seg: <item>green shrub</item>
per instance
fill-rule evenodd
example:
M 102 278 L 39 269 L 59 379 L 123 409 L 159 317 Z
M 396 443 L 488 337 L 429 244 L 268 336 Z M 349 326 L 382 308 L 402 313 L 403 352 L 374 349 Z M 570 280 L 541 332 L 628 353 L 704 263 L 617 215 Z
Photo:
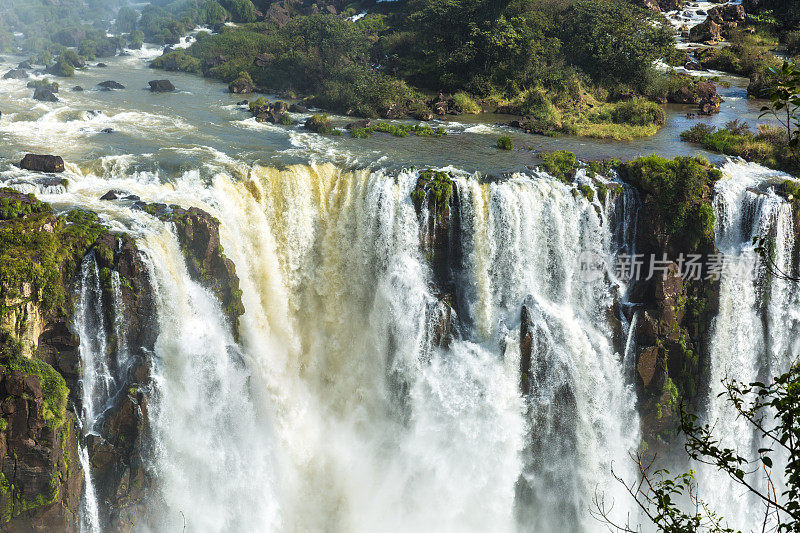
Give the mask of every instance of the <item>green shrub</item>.
M 671 235 L 679 241 L 682 249 L 694 250 L 702 244 L 709 245 L 713 244 L 713 234 L 715 217 L 713 209 L 705 198 L 710 198 L 713 184 L 722 177 L 721 171 L 713 168 L 706 159 L 695 157 L 678 157 L 672 160 L 654 155 L 623 163 L 619 167 L 620 176 L 626 181 L 654 198 L 659 215 Z
M 506 135 L 504 135 L 498 138 L 497 147 L 502 150 L 506 150 L 508 151 L 513 150 L 513 141 L 511 137 Z
M 456 108 L 463 113 L 468 114 L 479 114 L 482 110 L 480 105 L 469 95 L 466 92 L 460 91 L 453 95 L 453 102 Z
M 610 115 L 613 122 L 619 124 L 627 124 L 639 126 L 644 126 L 653 124 L 660 125 L 665 124 L 666 117 L 663 107 L 657 104 L 640 98 L 635 98 L 628 101 L 617 103 L 611 111 Z
M 574 171 L 579 167 L 575 154 L 565 150 L 561 150 L 550 153 L 543 152 L 538 154 L 539 159 L 541 160 L 543 169 L 554 177 L 562 181 L 566 181 L 574 176 Z

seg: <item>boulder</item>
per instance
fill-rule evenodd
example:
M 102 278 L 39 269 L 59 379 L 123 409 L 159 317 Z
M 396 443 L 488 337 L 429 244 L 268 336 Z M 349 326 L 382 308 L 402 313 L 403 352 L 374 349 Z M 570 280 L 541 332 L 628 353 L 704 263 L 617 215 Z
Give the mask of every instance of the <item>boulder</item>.
M 100 132 L 105 134 L 109 134 L 114 132 L 113 128 L 105 128 L 100 131 Z
M 101 68 L 105 68 L 108 66 L 104 63 L 101 62 L 97 64 L 96 67 Z
M 726 4 L 727 5 L 718 6 L 713 8 L 708 11 L 708 18 L 718 24 L 723 24 L 723 22 L 743 22 L 746 18 L 746 13 L 742 5 Z
M 125 86 L 113 80 L 109 80 L 98 83 L 98 86 L 104 89 L 109 90 L 118 90 L 125 89 Z
M 49 155 L 26 154 L 20 164 L 20 168 L 33 171 L 51 173 L 57 173 L 64 172 L 65 168 L 63 159 L 59 156 Z
M 58 102 L 59 100 L 55 94 L 47 87 L 37 87 L 32 97 L 36 100 L 47 102 Z
M 289 107 L 289 112 L 296 113 L 302 113 L 300 114 L 308 113 L 309 111 L 308 107 L 302 104 L 297 103 L 293 104 Z
M 333 127 L 331 121 L 327 116 L 323 115 L 314 115 L 306 120 L 304 127 L 309 130 L 316 133 L 321 133 L 325 134 L 330 133 Z
M 84 88 L 81 86 L 74 86 L 71 90 L 71 91 L 76 92 L 80 92 L 84 91 Z
M 20 62 L 17 66 L 18 69 L 22 69 L 29 70 L 33 68 L 30 62 L 30 61 L 25 60 L 25 61 Z
M 25 79 L 29 77 L 29 75 L 27 71 L 23 69 L 13 69 L 3 74 L 3 79 Z
M 249 76 L 239 76 L 236 80 L 232 81 L 229 85 L 229 92 L 235 94 L 247 94 L 255 92 L 256 88 L 252 80 Z
M 150 87 L 150 92 L 171 92 L 175 90 L 174 86 L 169 80 L 163 79 L 165 80 L 153 80 L 148 82 Z
M 707 18 L 704 22 L 692 28 L 689 32 L 689 37 L 692 42 L 705 42 L 709 41 L 714 42 L 722 41 L 722 26 L 709 18 Z
M 702 82 L 698 83 L 696 92 L 699 98 L 698 106 L 700 115 L 709 115 L 717 113 L 720 111 L 720 103 L 722 102 L 722 98 L 718 95 L 715 84 L 710 82 Z

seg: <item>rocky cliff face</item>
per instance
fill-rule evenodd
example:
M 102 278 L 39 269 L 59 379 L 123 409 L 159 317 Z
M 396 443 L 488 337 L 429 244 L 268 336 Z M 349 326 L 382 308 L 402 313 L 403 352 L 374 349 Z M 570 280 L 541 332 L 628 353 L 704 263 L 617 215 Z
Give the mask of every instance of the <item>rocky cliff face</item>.
M 238 339 L 238 320 L 245 310 L 241 299 L 242 293 L 239 287 L 239 281 L 234 263 L 226 257 L 220 242 L 219 228 L 221 223 L 209 214 L 197 208 L 184 209 L 176 205 L 168 206 L 164 204 L 148 204 L 138 203 L 138 207 L 166 222 L 173 222 L 183 254 L 186 258 L 189 275 L 212 291 L 219 300 L 236 339 Z
M 712 196 L 714 183 L 721 175 L 704 160 L 684 158 L 668 161 L 658 158 L 646 158 L 621 166 L 620 175 L 639 190 L 641 202 L 635 239 L 637 253 L 642 254 L 641 273 L 633 283 L 630 298 L 639 316 L 634 338 L 636 345 L 636 369 L 642 417 L 643 437 L 648 447 L 658 449 L 676 435 L 679 419 L 679 406 L 682 401 L 688 409 L 697 410 L 697 402 L 707 386 L 709 363 L 710 325 L 718 310 L 719 282 L 709 271 L 707 260 L 717 252 L 714 242 Z M 696 258 L 697 268 L 690 265 L 692 257 Z
M 144 460 L 149 444 L 148 399 L 151 388 L 150 358 L 159 332 L 149 276 L 141 251 L 129 236 L 109 233 L 93 213 L 78 210 L 56 217 L 49 205 L 9 189 L 0 190 L 0 359 L 0 528 L 10 531 L 77 531 L 84 480 L 78 454 L 82 440 L 76 419 L 82 404 L 80 342 L 73 326 L 81 287 L 81 265 L 88 260 L 96 263 L 100 290 L 92 304 L 98 307 L 99 323 L 108 342 L 106 357 L 115 386 L 92 430 L 85 440 L 95 491 L 101 505 L 101 527 L 126 532 L 145 519 L 142 503 L 147 498 L 151 478 Z M 135 205 L 174 225 L 190 274 L 218 296 L 235 334 L 239 317 L 244 312 L 234 264 L 224 256 L 219 237 L 219 222 L 201 210 L 140 203 Z M 116 355 L 123 350 L 126 355 L 124 365 Z

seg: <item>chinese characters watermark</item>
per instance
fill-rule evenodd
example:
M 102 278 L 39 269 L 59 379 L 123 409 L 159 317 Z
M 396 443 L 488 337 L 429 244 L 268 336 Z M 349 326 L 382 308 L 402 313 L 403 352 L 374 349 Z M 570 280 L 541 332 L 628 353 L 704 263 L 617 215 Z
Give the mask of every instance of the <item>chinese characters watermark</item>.
M 671 273 L 686 280 L 717 280 L 725 276 L 755 279 L 758 275 L 761 262 L 759 256 L 754 252 L 743 252 L 737 255 L 715 254 L 680 254 L 676 257 L 669 257 L 665 254 L 659 256 L 655 254 L 618 254 L 611 266 L 608 259 L 588 250 L 580 254 L 578 261 L 581 279 L 588 282 L 596 280 L 604 276 L 606 272 L 613 273 L 614 277 L 624 282 L 658 279 L 660 277 L 665 280 Z

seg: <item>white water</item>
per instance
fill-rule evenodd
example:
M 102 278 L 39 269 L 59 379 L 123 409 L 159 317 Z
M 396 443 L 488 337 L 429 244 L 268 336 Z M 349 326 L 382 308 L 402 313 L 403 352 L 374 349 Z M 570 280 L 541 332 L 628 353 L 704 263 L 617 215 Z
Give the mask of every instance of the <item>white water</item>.
M 102 290 L 100 284 L 100 277 L 94 253 L 86 256 L 81 266 L 80 296 L 74 322 L 80 341 L 82 376 L 80 381 L 82 394 L 82 412 L 80 418 L 81 422 L 82 438 L 94 432 L 98 414 L 109 397 L 113 382 L 106 360 L 108 349 L 102 307 Z M 83 443 L 78 452 L 85 479 L 81 513 L 81 529 L 86 532 L 95 533 L 100 531 L 100 523 L 98 503 L 90 466 L 88 451 Z
M 747 458 L 756 456 L 755 451 L 762 443 L 750 424 L 736 416 L 736 412 L 720 393 L 724 392 L 723 379 L 736 380 L 740 382 L 767 381 L 788 369 L 789 362 L 799 355 L 796 332 L 798 321 L 798 291 L 794 283 L 778 279 L 767 282 L 764 267 L 754 273 L 741 269 L 726 270 L 721 279 L 719 312 L 714 325 L 711 349 L 711 369 L 708 420 L 715 428 L 715 434 L 725 446 L 731 447 Z M 757 194 L 751 190 L 766 179 L 785 179 L 778 173 L 753 164 L 729 163 L 723 168 L 726 178 L 718 183 L 715 200 L 718 221 L 716 239 L 718 249 L 728 257 L 738 259 L 754 255 L 752 240 L 755 236 L 775 234 L 775 263 L 786 273 L 792 273 L 792 255 L 795 244 L 791 208 L 785 201 L 773 194 Z M 732 527 L 747 529 L 762 523 L 764 515 L 763 506 L 745 489 L 709 466 L 701 469 L 701 495 L 709 501 L 718 514 L 725 516 Z M 749 482 L 763 489 L 763 477 L 758 473 L 748 477 Z
M 579 253 L 586 249 L 608 258 L 616 247 L 610 206 L 597 207 L 549 178 L 519 176 L 504 182 L 480 185 L 474 177 L 457 177 L 465 255 L 462 271 L 466 329 L 445 350 L 431 344 L 431 327 L 440 307 L 418 239 L 421 229 L 409 197 L 417 173 L 344 172 L 331 165 L 290 167 L 287 171 L 224 164 L 210 185 L 189 174 L 164 186 L 150 176 L 124 173 L 125 157 L 85 170 L 69 166 L 70 193 L 43 196 L 60 206 L 81 205 L 99 212 L 110 225 L 133 235 L 146 255 L 156 297 L 159 327 L 150 412 L 154 438 L 157 497 L 152 500 L 146 526 L 155 531 L 182 529 L 197 531 L 500 531 L 595 530 L 587 511 L 596 489 L 603 491 L 622 515 L 631 508 L 610 476 L 610 465 L 627 478 L 628 453 L 639 441 L 634 395 L 623 368 L 622 355 L 614 352 L 605 309 L 612 303 L 615 284 L 600 278 L 587 284 L 578 274 Z M 220 219 L 224 251 L 236 264 L 247 312 L 240 320 L 241 341 L 235 344 L 216 300 L 190 279 L 175 236 L 162 223 L 124 203 L 97 200 L 109 188 L 123 188 L 148 200 L 199 206 Z M 530 398 L 519 396 L 519 316 L 523 302 L 532 310 L 536 337 L 532 373 L 537 381 Z M 519 496 L 519 479 L 536 490 L 535 498 Z

